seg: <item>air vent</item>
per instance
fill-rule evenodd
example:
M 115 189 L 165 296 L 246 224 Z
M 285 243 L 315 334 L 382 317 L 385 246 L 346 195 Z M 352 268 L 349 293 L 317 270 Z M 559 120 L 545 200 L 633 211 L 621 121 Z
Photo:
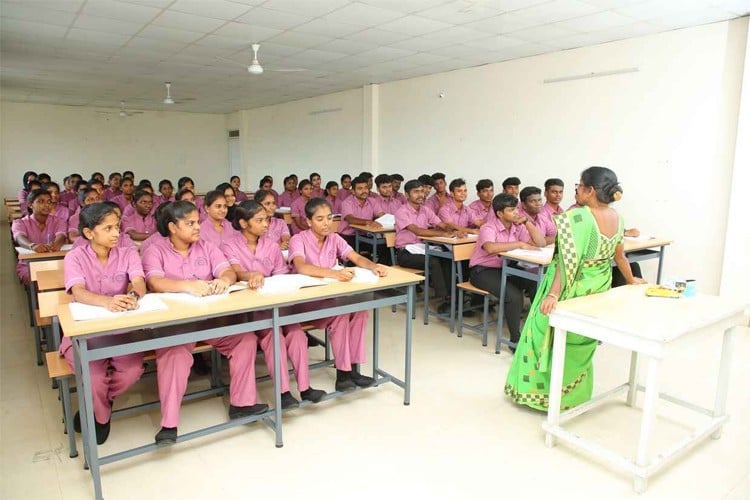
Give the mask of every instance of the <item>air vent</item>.
M 228 136 L 231 138 L 236 138 L 240 136 L 240 131 L 238 130 L 231 130 L 228 132 Z

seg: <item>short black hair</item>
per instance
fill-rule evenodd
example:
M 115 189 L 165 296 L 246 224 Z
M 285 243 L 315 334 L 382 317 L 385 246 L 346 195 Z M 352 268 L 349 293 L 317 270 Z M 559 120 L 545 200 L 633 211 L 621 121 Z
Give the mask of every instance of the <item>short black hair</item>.
M 118 176 L 122 177 L 120 173 L 118 172 L 113 172 L 109 174 L 109 179 L 110 181 L 117 176 Z
M 544 186 L 545 190 L 549 190 L 548 189 L 553 186 L 557 186 L 564 187 L 564 183 L 561 179 L 557 178 L 550 178 L 545 181 Z
M 433 177 L 427 174 L 424 174 L 419 176 L 417 180 L 421 183 L 421 186 L 427 185 L 432 187 L 434 184 Z
M 45 195 L 50 196 L 49 192 L 44 189 L 34 189 L 29 192 L 27 199 L 27 205 L 30 214 L 31 212 L 31 206 L 35 200 L 41 196 Z
M 531 196 L 537 194 L 541 195 L 541 189 L 535 186 L 526 186 L 520 191 L 519 195 L 520 201 L 524 202 Z
M 82 191 L 77 194 L 77 197 L 79 205 L 82 206 L 85 199 L 88 195 L 89 194 L 93 192 L 98 194 L 98 192 L 95 188 L 87 187 Z M 84 182 L 86 181 L 81 181 Z
M 83 229 L 86 228 L 93 230 L 96 226 L 100 224 L 105 217 L 113 213 L 116 213 L 116 209 L 120 209 L 116 204 L 113 208 L 112 204 L 105 202 L 100 202 L 81 208 L 78 226 L 78 233 L 83 236 Z
M 363 171 L 357 176 L 366 178 L 369 183 L 369 180 L 373 178 L 373 174 L 372 173 L 367 171 Z
M 476 183 L 476 188 L 477 192 L 478 192 L 484 189 L 490 188 L 494 188 L 494 184 L 492 180 L 488 179 L 481 179 Z
M 213 190 L 205 194 L 204 200 L 204 207 L 208 207 L 220 197 L 225 199 L 224 191 Z
M 317 176 L 317 177 L 321 177 L 319 173 L 315 172 L 314 172 L 309 175 L 309 179 L 311 182 L 313 178 Z
M 512 207 L 516 207 L 518 203 L 518 199 L 514 196 L 510 194 L 506 193 L 502 193 L 497 195 L 493 199 L 492 204 L 494 213 L 501 212 L 506 208 Z
M 418 179 L 412 179 L 407 182 L 406 183 L 404 187 L 404 192 L 408 194 L 413 190 L 419 188 L 423 186 L 423 183 Z
M 144 196 L 148 196 L 152 197 L 152 201 L 154 196 L 151 192 L 150 192 L 140 189 L 142 190 L 138 190 L 134 193 L 133 198 L 134 203 L 136 203 Z
M 182 189 L 184 185 L 188 182 L 190 182 L 194 187 L 195 185 L 193 179 L 187 176 L 183 176 L 178 179 L 178 190 Z
M 404 181 L 404 177 L 400 174 L 396 173 L 391 175 L 392 179 L 398 181 L 402 182 Z
M 433 173 L 431 177 L 432 177 L 433 182 L 439 180 L 445 180 L 446 177 L 444 173 L 440 172 L 435 172 L 437 173 Z
M 376 177 L 374 181 L 376 186 L 378 187 L 384 184 L 391 184 L 392 182 L 392 176 L 391 176 L 387 174 L 381 174 Z
M 356 188 L 356 185 L 361 184 L 368 184 L 369 182 L 368 178 L 360 175 L 353 179 L 351 183 L 352 187 L 352 188 Z
M 271 191 L 267 190 L 260 189 L 255 192 L 253 197 L 254 201 L 255 201 L 260 204 L 261 203 L 269 196 L 273 196 L 273 193 Z
M 225 182 L 218 184 L 215 188 L 216 191 L 219 191 L 224 195 L 227 189 L 232 189 L 233 192 L 236 196 L 236 191 L 235 191 L 233 186 L 232 185 L 226 182 Z
M 166 185 L 169 185 L 170 187 L 174 187 L 173 186 L 170 180 L 166 179 L 162 179 L 159 183 L 159 191 L 161 191 L 161 188 Z
M 333 211 L 331 204 L 324 198 L 318 197 L 314 197 L 307 202 L 305 206 L 305 214 L 308 219 L 312 219 L 317 209 L 323 206 L 327 206 L 332 213 Z
M 129 170 L 125 170 L 122 174 L 122 177 L 130 177 L 132 180 L 134 177 L 134 172 Z M 71 174 L 74 175 L 78 175 L 76 174 Z
M 503 181 L 502 186 L 504 189 L 508 186 L 517 186 L 521 184 L 520 178 L 516 177 L 508 177 Z
M 230 177 L 230 182 L 234 181 L 235 179 L 240 180 L 241 180 L 239 176 L 235 175 L 234 175 Z
M 449 185 L 449 191 L 455 191 L 453 190 L 459 187 L 467 185 L 466 184 L 465 180 L 462 178 L 456 178 L 451 181 Z
M 189 193 L 194 195 L 193 191 L 187 188 L 184 188 L 179 190 L 175 198 L 176 202 L 177 201 L 181 200 L 183 196 Z
M 308 185 L 312 185 L 311 181 L 307 179 L 302 179 L 298 184 L 297 189 L 301 192 L 302 189 Z
M 345 179 L 347 179 L 351 180 L 351 175 L 347 174 L 343 174 L 342 176 L 341 174 L 340 180 L 342 184 Z

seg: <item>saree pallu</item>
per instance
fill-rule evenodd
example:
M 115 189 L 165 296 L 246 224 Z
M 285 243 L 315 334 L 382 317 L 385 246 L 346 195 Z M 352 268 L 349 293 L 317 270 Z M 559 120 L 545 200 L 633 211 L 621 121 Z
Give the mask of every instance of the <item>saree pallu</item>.
M 551 372 L 552 330 L 549 325 L 549 317 L 541 313 L 539 309 L 541 302 L 548 294 L 554 279 L 556 269 L 560 268 L 561 286 L 559 301 L 606 291 L 611 287 L 611 262 L 617 245 L 622 242 L 623 224 L 620 218 L 618 231 L 610 238 L 600 234 L 595 219 L 587 206 L 556 215 L 554 219 L 557 229 L 555 253 L 531 306 L 507 378 L 504 391 L 514 402 L 545 411 L 549 404 L 549 388 Z M 568 331 L 562 393 L 562 409 L 568 409 L 590 400 L 593 388 L 593 358 L 597 345 L 596 341 Z

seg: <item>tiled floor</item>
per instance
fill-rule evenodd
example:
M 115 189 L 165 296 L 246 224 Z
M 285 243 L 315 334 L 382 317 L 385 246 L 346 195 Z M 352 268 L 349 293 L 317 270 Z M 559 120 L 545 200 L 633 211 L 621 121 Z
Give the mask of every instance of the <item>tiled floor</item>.
M 625 475 L 582 456 L 563 445 L 549 450 L 543 445 L 542 414 L 513 405 L 500 393 L 511 357 L 507 351 L 498 356 L 470 333 L 458 340 L 443 324 L 433 322 L 427 328 L 417 319 L 415 326 L 412 405 L 403 407 L 401 390 L 392 385 L 359 392 L 350 396 L 288 413 L 284 420 L 284 447 L 276 450 L 270 429 L 257 423 L 103 467 L 103 486 L 106 499 L 197 498 L 258 498 L 278 494 L 286 498 L 511 498 L 522 496 L 592 499 L 750 499 L 750 334 L 746 330 L 736 337 L 728 410 L 732 417 L 720 441 L 708 441 L 649 481 L 649 490 L 640 497 L 632 492 L 632 481 Z M 82 458 L 69 459 L 60 421 L 60 406 L 42 367 L 35 366 L 31 331 L 25 324 L 26 311 L 22 289 L 15 281 L 7 226 L 1 225 L 0 324 L 0 499 L 76 499 L 92 497 L 90 475 L 82 469 Z M 718 336 L 697 339 L 664 369 L 664 389 L 710 407 L 718 362 Z M 578 420 L 574 431 L 630 454 L 634 452 L 640 414 L 615 402 Z M 114 420 L 110 440 L 101 448 L 104 453 L 151 441 L 159 423 L 158 411 Z M 603 345 L 596 356 L 596 387 L 600 390 L 622 382 L 627 375 L 628 353 Z M 383 311 L 382 363 L 401 374 L 403 312 Z M 226 419 L 226 400 L 212 398 L 184 405 L 181 431 Z M 686 430 L 693 417 L 662 403 L 654 445 L 660 449 Z M 116 404 L 127 405 L 154 396 L 155 378 L 145 378 Z M 313 386 L 332 390 L 334 375 L 331 369 L 320 369 L 313 374 Z M 261 385 L 261 394 L 266 402 L 271 398 L 270 383 Z M 321 348 L 311 350 L 311 358 L 321 357 Z

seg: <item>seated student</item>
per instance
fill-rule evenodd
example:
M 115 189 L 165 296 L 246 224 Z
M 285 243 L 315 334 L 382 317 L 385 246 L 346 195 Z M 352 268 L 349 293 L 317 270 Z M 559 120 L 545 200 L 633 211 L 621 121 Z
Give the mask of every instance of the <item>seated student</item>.
M 175 197 L 175 201 L 187 201 L 195 205 L 196 198 L 193 192 L 190 189 L 184 188 L 177 192 Z
M 347 198 L 352 195 L 352 188 L 351 183 L 352 177 L 348 174 L 343 174 L 340 179 L 340 189 L 338 194 L 341 204 Z
M 148 288 L 155 292 L 183 292 L 198 296 L 221 294 L 236 281 L 236 275 L 220 249 L 211 243 L 200 239 L 200 227 L 197 208 L 189 202 L 177 201 L 165 206 L 159 219 L 158 230 L 165 239 L 156 241 L 147 248 L 143 255 L 143 264 Z M 268 409 L 268 405 L 256 402 L 255 365 L 257 338 L 254 333 L 247 333 L 204 341 L 229 358 L 230 386 L 229 418 L 233 419 L 263 413 Z M 186 390 L 188 378 L 193 361 L 192 351 L 195 343 L 156 350 L 157 364 L 157 381 L 162 414 L 161 429 L 155 436 L 156 443 L 162 445 L 176 442 L 181 402 Z
M 154 203 L 152 194 L 145 190 L 135 192 L 134 199 L 135 212 L 129 215 L 124 214 L 123 231 L 130 236 L 133 241 L 140 242 L 145 240 L 157 232 L 156 222 L 153 216 Z
M 442 222 L 449 224 L 451 228 L 468 234 L 478 234 L 478 230 L 472 227 L 473 223 L 470 210 L 464 204 L 468 194 L 465 179 L 458 178 L 451 181 L 449 188 L 450 192 L 450 197 L 443 205 L 440 209 L 437 215 Z
M 226 219 L 227 207 L 226 199 L 223 193 L 219 191 L 210 191 L 205 195 L 204 202 L 204 210 L 207 215 L 200 228 L 200 235 L 202 240 L 212 242 L 216 247 L 221 247 L 222 243 L 230 241 L 237 237 L 238 234 L 233 227 L 233 223 Z
M 261 205 L 253 200 L 247 200 L 238 206 L 232 226 L 239 236 L 233 240 L 224 242 L 220 248 L 228 258 L 239 280 L 247 281 L 249 288 L 256 289 L 263 285 L 264 278 L 279 274 L 287 274 L 289 269 L 277 242 L 270 238 L 265 237 L 271 217 Z M 310 386 L 310 378 L 307 337 L 299 324 L 283 326 L 280 341 L 281 404 L 284 409 L 298 406 L 299 402 L 290 392 L 287 356 L 291 360 L 296 376 L 298 389 L 303 400 L 318 402 L 326 395 L 325 391 L 315 389 Z M 256 331 L 264 355 L 269 374 L 273 377 L 274 371 L 274 357 L 272 328 Z M 265 314 L 270 315 L 266 312 L 254 314 L 256 318 Z M 272 201 L 272 194 L 266 193 Z
M 293 236 L 290 242 L 289 259 L 297 273 L 322 278 L 332 278 L 341 281 L 350 281 L 354 275 L 353 269 L 347 268 L 336 270 L 332 269 L 339 262 L 350 261 L 357 266 L 371 270 L 379 276 L 386 276 L 389 268 L 375 263 L 358 254 L 337 234 L 330 229 L 333 221 L 331 208 L 327 201 L 321 198 L 312 198 L 305 207 L 305 211 L 310 229 Z M 316 328 L 328 328 L 337 372 L 335 387 L 336 391 L 349 391 L 357 387 L 370 387 L 374 382 L 373 378 L 359 374 L 359 365 L 365 361 L 365 331 L 369 314 L 366 310 L 312 321 Z M 300 306 L 302 309 L 320 307 L 320 303 L 313 302 Z
M 542 208 L 541 215 L 554 225 L 552 218 L 555 215 L 565 212 L 561 206 L 564 190 L 564 183 L 561 179 L 555 178 L 550 178 L 545 181 L 544 195 L 546 202 Z
M 64 257 L 64 281 L 66 291 L 73 296 L 74 301 L 103 307 L 114 312 L 138 309 L 138 299 L 147 293 L 141 261 L 135 246 L 120 246 L 120 238 L 127 235 L 119 233 L 120 221 L 117 211 L 119 207 L 115 204 L 98 203 L 82 208 L 79 225 L 80 243 Z M 90 362 L 91 387 L 97 444 L 103 444 L 109 436 L 112 405 L 115 398 L 126 391 L 139 379 L 143 372 L 143 353 L 134 353 Z M 61 340 L 60 353 L 73 370 L 75 365 L 71 340 L 66 336 Z M 77 412 L 73 420 L 75 431 L 80 432 L 80 416 Z M 89 340 L 89 347 L 94 347 L 99 339 Z
M 67 222 L 70 217 L 71 213 L 68 208 L 60 203 L 60 190 L 59 185 L 55 182 L 50 181 L 43 185 L 43 189 L 47 191 L 50 195 L 50 215 L 64 220 L 67 227 Z
M 78 181 L 81 180 L 81 176 L 78 174 L 72 174 L 65 177 L 63 184 L 64 189 L 60 195 L 60 203 L 69 209 L 71 213 L 76 209 L 71 209 L 68 205 L 69 202 L 77 197 L 77 193 L 75 188 Z
M 323 197 L 331 204 L 334 214 L 341 214 L 341 200 L 339 194 L 339 184 L 335 181 L 328 181 L 325 188 Z
M 75 184 L 75 188 L 76 197 L 68 201 L 68 207 L 71 212 L 74 213 L 80 208 L 79 202 L 81 193 L 89 188 L 87 180 L 83 179 L 79 179 Z
M 492 200 L 494 197 L 494 185 L 491 179 L 480 179 L 476 185 L 478 199 L 468 205 L 468 207 L 471 219 L 475 227 L 480 227 L 489 220 L 493 213 L 492 208 Z
M 233 175 L 230 179 L 230 184 L 234 189 L 236 196 L 236 203 L 238 204 L 248 199 L 244 191 L 241 190 L 241 180 L 239 176 Z
M 288 249 L 288 244 L 291 234 L 288 226 L 282 219 L 275 216 L 276 206 L 276 202 L 273 195 L 270 191 L 260 190 L 254 194 L 254 201 L 264 207 L 269 218 L 269 225 L 265 235 L 266 238 L 270 239 L 278 244 L 282 250 Z
M 450 194 L 447 190 L 447 185 L 445 179 L 445 174 L 439 172 L 432 174 L 432 179 L 433 183 L 432 186 L 435 190 L 434 194 L 427 199 L 426 197 L 425 206 L 429 208 L 437 215 L 442 207 L 450 200 Z
M 144 255 L 149 246 L 157 242 L 162 241 L 167 239 L 158 232 L 158 222 L 165 207 L 173 202 L 163 202 L 153 210 L 153 217 L 156 222 L 157 226 L 157 231 L 151 236 L 145 240 L 140 242 L 140 246 L 139 250 L 141 255 Z
M 391 175 L 392 183 L 393 195 L 392 195 L 394 199 L 401 201 L 402 205 L 406 203 L 406 196 L 402 193 L 399 190 L 403 181 L 404 181 L 404 177 L 400 174 L 396 173 Z
M 12 222 L 12 235 L 16 245 L 39 253 L 58 252 L 66 241 L 66 221 L 49 215 L 50 207 L 50 195 L 46 190 L 36 189 L 30 192 L 27 197 L 30 214 Z M 22 284 L 28 285 L 30 281 L 29 266 L 28 261 L 18 259 L 16 270 Z
M 326 197 L 321 186 L 322 181 L 321 176 L 316 172 L 310 173 L 309 179 L 311 183 L 312 187 L 311 197 Z
M 27 213 L 28 209 L 27 197 L 31 190 L 29 186 L 29 182 L 37 179 L 37 173 L 33 171 L 28 171 L 23 174 L 22 181 L 22 187 L 19 191 L 18 196 L 19 203 L 21 211 L 23 214 Z
M 423 269 L 425 265 L 425 256 L 421 254 L 412 254 L 406 249 L 407 245 L 420 243 L 419 236 L 464 236 L 451 228 L 447 224 L 441 221 L 428 207 L 424 206 L 424 190 L 422 184 L 419 180 L 410 180 L 405 185 L 405 193 L 407 197 L 407 203 L 397 210 L 395 215 L 396 221 L 396 237 L 395 242 L 397 263 L 404 267 Z M 443 300 L 437 310 L 441 315 L 450 311 L 451 272 L 451 262 L 447 259 L 433 258 L 429 261 L 430 282 L 434 288 L 436 297 Z
M 378 194 L 370 198 L 374 208 L 375 219 L 385 214 L 395 215 L 395 212 L 405 203 L 394 197 L 393 189 L 393 180 L 391 176 L 387 174 L 380 174 L 375 179 L 375 184 Z
M 104 190 L 103 200 L 108 201 L 112 200 L 120 194 L 122 179 L 122 175 L 118 172 L 112 172 L 109 176 L 109 183 L 108 187 Z
M 159 192 L 154 194 L 154 205 L 157 206 L 163 202 L 168 201 L 176 201 L 173 195 L 174 189 L 173 185 L 169 179 L 163 179 L 159 182 L 158 189 Z
M 97 202 L 105 207 L 113 208 L 118 219 L 118 231 L 120 232 L 117 244 L 118 247 L 125 248 L 133 248 L 138 250 L 138 246 L 136 244 L 129 236 L 129 235 L 122 231 L 122 211 L 118 205 L 112 201 L 106 201 L 102 202 Z M 73 243 L 71 248 L 76 248 L 88 245 L 89 241 L 84 237 L 77 237 Z M 80 211 L 76 219 L 76 224 L 79 224 L 80 220 Z
M 312 185 L 310 181 L 304 178 L 299 184 L 299 197 L 293 201 L 291 208 L 291 213 L 292 219 L 291 230 L 292 236 L 310 228 L 307 225 L 307 220 L 304 209 L 306 203 L 311 199 Z
M 433 188 L 434 182 L 431 175 L 425 174 L 419 176 L 417 180 L 422 184 L 423 192 L 425 201 L 429 199 L 432 188 Z M 405 194 L 408 200 L 408 195 L 406 192 Z
M 611 288 L 627 285 L 626 279 L 617 266 L 612 266 L 612 281 Z M 642 278 L 642 271 L 638 262 L 630 262 L 629 264 L 632 275 L 637 278 Z M 637 228 L 624 229 L 623 236 L 637 238 L 640 234 L 640 230 Z
M 374 196 L 378 194 L 372 189 L 374 184 L 373 176 L 372 172 L 364 171 L 357 176 L 358 177 L 366 179 L 368 186 L 368 196 Z M 352 184 L 352 190 L 351 194 L 354 194 L 354 188 Z
M 502 258 L 497 254 L 519 248 L 530 250 L 547 245 L 544 237 L 529 219 L 518 213 L 518 199 L 510 193 L 501 193 L 493 199 L 494 216 L 481 226 L 475 251 L 470 260 L 470 282 L 475 286 L 489 292 L 500 300 L 500 282 Z M 520 335 L 520 320 L 523 304 L 524 290 L 529 290 L 530 296 L 534 298 L 536 282 L 510 275 L 507 279 L 504 301 L 505 318 L 510 334 L 510 342 L 518 342 Z
M 519 214 L 523 217 L 525 217 L 533 223 L 544 237 L 547 245 L 554 243 L 556 234 L 556 227 L 553 221 L 549 220 L 541 213 L 542 207 L 541 189 L 534 186 L 526 186 L 520 192 Z
M 223 193 L 224 197 L 226 201 L 227 212 L 225 216 L 227 220 L 232 221 L 234 217 L 234 211 L 236 208 L 236 193 L 234 189 L 230 184 L 225 182 L 220 184 L 216 186 L 215 190 Z M 204 198 L 204 207 L 206 202 Z
M 88 182 L 88 187 L 95 188 L 98 194 L 99 194 L 100 200 L 104 201 L 104 182 L 96 178 L 92 178 Z
M 354 229 L 350 227 L 350 224 L 364 225 L 376 230 L 382 228 L 381 224 L 373 220 L 375 217 L 375 207 L 368 186 L 368 180 L 364 177 L 357 177 L 352 182 L 353 190 L 354 194 L 345 200 L 341 206 L 341 220 L 339 224 L 337 232 L 346 242 L 349 246 L 353 246 L 355 241 L 355 234 Z
M 75 205 L 78 207 L 74 213 L 70 217 L 67 222 L 67 237 L 70 242 L 75 243 L 79 236 L 78 230 L 80 211 L 82 208 L 101 201 L 97 191 L 92 188 L 84 188 L 79 194 L 79 202 Z
M 129 205 L 134 211 L 134 197 L 135 187 L 132 179 L 126 178 L 121 180 L 120 187 L 120 194 L 108 200 L 115 202 L 121 209 L 124 213 Z
M 48 183 L 52 180 L 50 175 L 46 173 L 42 172 L 37 175 L 37 179 L 36 180 L 40 182 L 41 186 Z
M 188 189 L 195 194 L 196 192 L 195 185 L 193 181 L 190 177 L 184 176 L 178 180 L 178 191 L 184 189 Z M 203 210 L 203 197 L 195 195 L 195 201 L 193 202 L 198 209 L 200 213 L 206 214 Z
M 105 180 L 104 175 L 100 172 L 93 172 L 90 179 L 100 181 L 103 187 L 105 186 Z M 101 196 L 104 193 L 100 193 Z
M 296 182 L 292 176 L 288 176 L 283 179 L 284 186 L 284 190 L 278 197 L 278 202 L 279 206 L 284 207 L 291 207 L 293 203 L 300 195 L 296 188 Z
M 132 179 L 131 180 L 135 181 L 134 171 L 126 170 L 124 172 L 123 170 L 122 177 L 123 179 L 128 178 Z
M 508 177 L 503 181 L 502 185 L 504 193 L 510 194 L 518 198 L 520 190 L 520 186 L 521 182 L 518 177 Z

